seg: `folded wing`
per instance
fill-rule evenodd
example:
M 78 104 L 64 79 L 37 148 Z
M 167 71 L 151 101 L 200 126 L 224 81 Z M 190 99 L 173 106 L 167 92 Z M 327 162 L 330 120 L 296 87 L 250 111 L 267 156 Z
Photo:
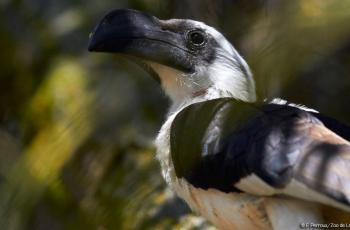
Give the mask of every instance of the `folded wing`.
M 205 189 L 215 188 L 225 192 L 243 192 L 266 196 L 281 194 L 318 202 L 346 210 L 350 210 L 350 143 L 345 139 L 349 137 L 350 128 L 328 117 L 292 106 L 272 104 L 258 105 L 241 102 L 231 99 L 218 99 L 192 105 L 181 111 L 173 122 L 171 134 L 171 151 L 176 175 L 185 179 L 195 186 Z

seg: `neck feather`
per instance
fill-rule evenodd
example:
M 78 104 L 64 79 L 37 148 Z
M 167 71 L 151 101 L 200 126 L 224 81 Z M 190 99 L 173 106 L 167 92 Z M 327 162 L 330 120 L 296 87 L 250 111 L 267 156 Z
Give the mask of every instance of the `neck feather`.
M 232 66 L 231 64 L 223 65 L 223 62 L 217 62 L 211 64 L 209 68 L 198 69 L 195 74 L 185 74 L 175 69 L 155 63 L 150 63 L 150 64 L 160 77 L 162 86 L 163 89 L 170 98 L 172 102 L 170 110 L 171 113 L 181 110 L 182 108 L 191 104 L 206 100 L 229 97 L 248 102 L 253 102 L 256 100 L 255 91 L 255 86 L 254 81 L 248 68 L 248 72 L 243 72 L 242 70 Z

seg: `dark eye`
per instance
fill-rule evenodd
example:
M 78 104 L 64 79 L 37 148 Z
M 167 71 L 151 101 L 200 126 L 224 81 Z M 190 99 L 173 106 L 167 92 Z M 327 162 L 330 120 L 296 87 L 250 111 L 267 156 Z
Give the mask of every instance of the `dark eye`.
M 196 46 L 202 46 L 206 43 L 206 39 L 205 34 L 201 31 L 190 31 L 188 35 L 188 38 L 191 43 Z

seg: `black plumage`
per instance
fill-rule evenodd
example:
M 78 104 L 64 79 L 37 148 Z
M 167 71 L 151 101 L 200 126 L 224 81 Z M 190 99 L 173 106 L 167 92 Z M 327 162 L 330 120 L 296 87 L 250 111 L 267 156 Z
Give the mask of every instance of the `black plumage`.
M 233 186 L 239 181 L 252 174 L 256 175 L 270 186 L 276 189 L 283 189 L 294 179 L 302 183 L 309 188 L 343 204 L 350 205 L 349 188 L 344 189 L 344 185 L 350 183 L 350 148 L 341 137 L 349 139 L 350 127 L 324 115 L 286 104 L 257 104 L 241 102 L 231 98 L 223 98 L 194 104 L 187 107 L 177 115 L 172 125 L 171 134 L 171 152 L 175 170 L 177 177 L 183 177 L 194 186 L 205 189 L 215 188 L 225 192 L 243 192 Z

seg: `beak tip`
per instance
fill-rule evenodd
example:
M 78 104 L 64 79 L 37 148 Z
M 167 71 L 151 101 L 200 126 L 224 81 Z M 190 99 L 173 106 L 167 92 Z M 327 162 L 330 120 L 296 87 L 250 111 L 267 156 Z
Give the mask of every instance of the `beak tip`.
M 98 51 L 98 42 L 96 41 L 96 37 L 94 32 L 92 32 L 91 34 L 90 32 L 89 39 L 88 47 L 87 48 L 89 52 L 94 52 Z
M 94 52 L 95 51 L 95 47 L 92 43 L 91 45 L 91 41 L 88 45 L 88 51 L 90 52 Z

